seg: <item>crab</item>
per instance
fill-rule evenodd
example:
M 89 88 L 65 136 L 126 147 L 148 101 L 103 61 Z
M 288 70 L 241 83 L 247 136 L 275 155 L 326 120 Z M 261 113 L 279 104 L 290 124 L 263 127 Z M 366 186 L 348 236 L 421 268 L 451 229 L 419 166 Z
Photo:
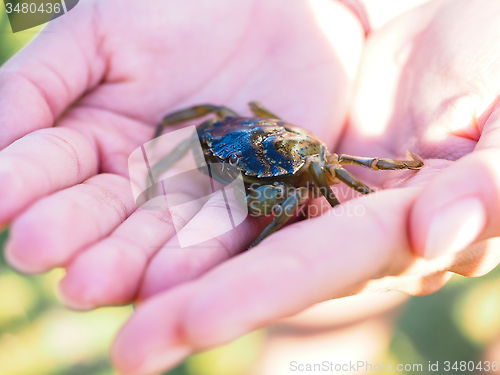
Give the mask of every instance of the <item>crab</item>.
M 197 138 L 202 147 L 204 162 L 212 164 L 218 164 L 227 169 L 225 174 L 218 174 L 218 179 L 227 184 L 242 174 L 245 188 L 244 197 L 250 213 L 255 216 L 273 215 L 272 220 L 249 247 L 255 246 L 265 238 L 278 230 L 288 221 L 295 211 L 309 199 L 323 196 L 333 208 L 340 203 L 330 186 L 341 182 L 362 194 L 372 194 L 373 190 L 344 168 L 343 165 L 355 165 L 375 170 L 417 170 L 423 168 L 424 162 L 420 157 L 408 151 L 405 161 L 383 158 L 359 157 L 328 152 L 326 144 L 310 132 L 300 127 L 288 123 L 256 101 L 247 104 L 255 117 L 242 117 L 236 112 L 226 107 L 207 104 L 195 106 L 168 114 L 157 127 L 154 139 L 160 136 L 164 128 L 190 120 L 201 118 L 211 114 L 216 116 L 197 125 Z M 179 160 L 189 151 L 193 140 L 187 139 L 180 144 L 152 168 L 157 174 Z

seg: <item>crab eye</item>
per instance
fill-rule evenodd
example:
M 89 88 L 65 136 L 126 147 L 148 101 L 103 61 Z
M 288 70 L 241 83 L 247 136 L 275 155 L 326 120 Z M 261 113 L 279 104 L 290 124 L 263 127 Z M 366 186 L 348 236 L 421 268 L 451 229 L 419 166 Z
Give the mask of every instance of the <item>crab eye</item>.
M 229 157 L 229 163 L 233 166 L 235 166 L 237 164 L 238 160 L 238 156 L 234 154 Z

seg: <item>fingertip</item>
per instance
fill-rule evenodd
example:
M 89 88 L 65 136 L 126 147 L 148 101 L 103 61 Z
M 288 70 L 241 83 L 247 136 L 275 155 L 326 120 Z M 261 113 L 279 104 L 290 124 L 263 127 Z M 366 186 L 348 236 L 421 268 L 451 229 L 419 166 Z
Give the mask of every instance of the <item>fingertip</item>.
M 87 311 L 91 310 L 97 306 L 87 301 L 85 301 L 81 298 L 75 298 L 73 297 L 81 294 L 74 291 L 72 287 L 67 285 L 68 284 L 64 282 L 64 278 L 59 284 L 57 288 L 57 294 L 58 298 L 62 304 L 71 309 L 77 311 Z
M 11 241 L 9 239 L 4 246 L 4 256 L 7 263 L 10 267 L 19 272 L 28 275 L 34 275 L 43 272 L 39 269 L 39 265 L 35 263 L 30 262 L 24 257 L 19 253 L 15 251 L 11 245 Z
M 187 284 L 174 290 L 155 297 L 143 303 L 118 333 L 111 347 L 110 356 L 114 367 L 124 374 L 131 375 L 142 375 L 159 373 L 173 367 L 193 352 L 192 348 L 185 340 L 180 323 L 183 319 L 184 309 L 191 298 L 194 289 L 192 284 Z
M 96 280 L 95 274 L 99 272 L 86 272 L 86 267 L 76 264 L 76 266 L 72 264 L 68 268 L 65 276 L 60 282 L 58 286 L 58 297 L 64 305 L 74 310 L 81 311 L 86 311 L 91 310 L 103 304 L 103 294 L 106 288 L 105 283 L 105 274 L 101 280 Z
M 139 349 L 144 338 L 135 333 L 139 330 L 134 327 L 139 323 L 136 323 L 137 319 L 137 312 L 131 316 L 131 317 L 121 328 L 118 332 L 113 341 L 110 350 L 110 359 L 113 366 L 121 374 L 134 374 L 140 367 L 145 360 L 136 354 L 139 354 L 133 350 L 133 342 Z
M 486 223 L 486 211 L 482 202 L 479 198 L 473 196 L 461 198 L 455 202 L 444 207 L 440 207 L 433 215 L 430 222 L 423 251 L 423 256 L 428 259 L 436 258 L 443 255 L 456 253 L 470 245 L 475 241 L 484 230 Z
M 499 235 L 500 211 L 500 169 L 491 162 L 499 156 L 498 151 L 486 150 L 472 153 L 466 156 L 444 170 L 424 189 L 412 208 L 409 223 L 410 244 L 414 253 L 429 260 L 446 255 L 453 255 L 467 248 L 475 242 Z
M 9 233 L 9 237 L 4 248 L 4 252 L 7 263 L 13 268 L 24 274 L 37 274 L 46 272 L 56 266 L 53 261 L 55 255 L 54 252 L 57 247 L 53 245 L 57 240 L 40 231 L 37 223 L 30 220 L 18 220 L 12 226 Z
M 192 351 L 187 347 L 183 346 L 160 349 L 159 350 L 150 352 L 144 361 L 137 365 L 135 364 L 130 364 L 128 360 L 126 360 L 127 356 L 122 355 L 122 351 L 117 343 L 117 346 L 113 346 L 110 356 L 113 367 L 119 370 L 120 374 L 127 375 L 155 375 L 169 368 L 172 368 L 190 355 Z
M 87 250 L 76 258 L 69 266 L 65 277 L 60 284 L 60 292 L 63 301 L 73 308 L 82 309 L 89 309 L 107 305 L 118 305 L 130 303 L 136 295 L 146 263 L 144 257 L 140 251 L 135 251 L 124 243 L 122 247 L 117 239 L 108 239 Z

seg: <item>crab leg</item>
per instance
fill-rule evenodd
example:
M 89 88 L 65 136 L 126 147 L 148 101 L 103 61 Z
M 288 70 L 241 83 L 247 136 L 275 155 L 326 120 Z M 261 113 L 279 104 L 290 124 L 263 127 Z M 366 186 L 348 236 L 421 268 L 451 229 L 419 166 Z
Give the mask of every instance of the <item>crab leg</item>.
M 276 213 L 272 221 L 263 231 L 253 243 L 248 247 L 250 248 L 255 246 L 259 243 L 265 238 L 277 231 L 285 224 L 292 215 L 297 208 L 301 205 L 302 201 L 300 193 L 293 193 L 280 205 L 281 209 L 279 213 Z
M 263 106 L 259 102 L 253 101 L 248 104 L 249 107 L 256 117 L 263 117 L 272 118 L 276 119 L 281 120 L 281 118 Z
M 340 204 L 340 203 L 329 185 L 323 170 L 318 163 L 314 161 L 310 161 L 309 170 L 316 185 L 319 189 L 321 193 L 327 200 L 332 207 Z
M 206 105 L 200 105 L 181 110 L 171 113 L 164 117 L 162 121 L 158 126 L 155 133 L 154 138 L 158 137 L 162 132 L 165 127 L 181 123 L 190 120 L 200 118 L 214 112 L 219 119 L 223 119 L 227 117 L 238 117 L 239 115 L 234 111 L 226 107 L 204 104 Z
M 176 146 L 170 153 L 166 155 L 155 164 L 151 169 L 152 179 L 153 177 L 154 181 L 150 181 L 154 184 L 157 177 L 163 172 L 167 170 L 180 160 L 187 154 L 191 147 L 192 139 L 188 138 Z
M 148 178 L 152 186 L 154 186 L 159 175 L 170 168 L 187 154 L 191 148 L 192 143 L 192 139 L 188 138 L 180 143 L 168 154 L 162 157 L 156 164 L 152 166 L 149 172 Z M 148 199 L 154 198 L 151 190 L 148 194 Z
M 410 152 L 407 152 L 407 156 L 408 160 L 403 160 L 405 161 L 391 159 L 381 158 L 373 158 L 359 157 L 347 155 L 342 154 L 338 156 L 338 162 L 343 165 L 358 165 L 367 168 L 375 170 L 397 170 L 412 169 L 410 170 L 420 169 L 424 164 L 423 160 L 418 156 Z
M 356 177 L 346 170 L 340 167 L 335 168 L 332 166 L 327 166 L 332 175 L 336 177 L 350 187 L 362 194 L 368 194 L 374 191 L 369 187 L 363 183 Z

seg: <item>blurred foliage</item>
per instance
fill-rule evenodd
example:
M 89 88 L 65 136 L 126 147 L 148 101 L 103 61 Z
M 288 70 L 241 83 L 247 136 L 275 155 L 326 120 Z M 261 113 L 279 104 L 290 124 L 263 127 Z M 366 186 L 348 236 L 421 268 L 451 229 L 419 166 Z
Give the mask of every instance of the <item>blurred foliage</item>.
M 196 375 L 245 375 L 256 361 L 265 340 L 265 331 L 259 330 L 244 336 L 228 345 L 222 346 L 218 348 L 191 356 L 186 362 L 185 366 L 187 370 L 187 374 Z
M 13 33 L 7 17 L 4 2 L 0 0 L 0 65 L 4 63 L 7 59 L 19 50 L 37 34 L 43 27 L 43 25 L 38 27 L 32 28 L 23 32 Z
M 113 373 L 107 357 L 107 349 L 115 332 L 132 312 L 130 307 L 110 308 L 103 308 L 87 313 L 80 313 L 69 310 L 61 306 L 56 297 L 56 285 L 65 273 L 58 268 L 44 275 L 27 277 L 19 275 L 6 266 L 1 258 L 0 272 L 0 375 L 50 375 L 69 374 L 82 375 L 87 374 L 104 375 Z M 6 231 L 0 235 L 0 249 L 6 237 Z
M 107 350 L 114 334 L 132 312 L 131 307 L 102 308 L 91 312 L 81 313 L 71 311 L 61 306 L 56 297 L 56 285 L 65 273 L 59 269 L 40 276 L 21 276 L 7 267 L 3 258 L 3 244 L 8 234 L 4 231 L 0 236 L 0 375 L 108 375 L 114 373 L 108 359 Z M 483 348 L 500 336 L 500 268 L 483 277 L 475 279 L 456 276 L 441 290 L 429 296 L 412 298 L 403 308 L 395 329 L 389 354 L 383 360 L 387 363 L 424 363 L 423 374 L 427 373 L 425 364 L 439 360 L 479 361 Z M 264 331 L 258 331 L 223 347 L 192 356 L 168 375 L 244 375 L 256 360 L 265 340 Z M 3 7 L 0 1 L 0 65 L 33 37 L 40 28 L 12 34 Z
M 481 359 L 485 348 L 500 336 L 500 266 L 481 278 L 467 278 L 456 274 L 440 291 L 424 297 L 414 297 L 406 304 L 400 314 L 393 337 L 390 350 L 390 355 L 393 363 L 420 363 L 424 364 L 447 361 L 473 361 L 477 364 Z M 473 373 L 465 371 L 460 373 Z

